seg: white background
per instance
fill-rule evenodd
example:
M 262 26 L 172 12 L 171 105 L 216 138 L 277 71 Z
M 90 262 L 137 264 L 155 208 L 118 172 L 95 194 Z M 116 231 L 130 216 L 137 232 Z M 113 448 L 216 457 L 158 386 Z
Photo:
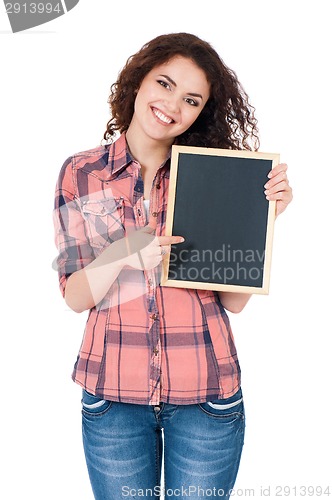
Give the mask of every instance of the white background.
M 50 268 L 56 252 L 53 240 L 52 211 L 55 182 L 62 164 L 69 155 L 99 145 L 109 116 L 107 101 L 109 88 L 129 55 L 135 53 L 145 42 L 162 33 L 185 31 L 194 33 L 210 42 L 239 77 L 255 106 L 261 134 L 261 151 L 278 152 L 289 167 L 289 177 L 294 190 L 294 202 L 276 222 L 270 296 L 255 296 L 240 315 L 230 315 L 242 369 L 247 418 L 245 445 L 236 487 L 238 498 L 284 498 L 286 491 L 278 497 L 276 486 L 296 488 L 288 498 L 312 498 L 299 486 L 331 487 L 331 323 L 330 318 L 331 246 L 327 239 L 331 229 L 331 69 L 330 65 L 331 31 L 328 1 L 212 1 L 199 2 L 183 0 L 124 2 L 82 0 L 73 10 L 56 20 L 25 32 L 12 34 L 2 3 L 0 14 L 1 74 L 0 110 L 1 116 L 1 281 L 2 285 L 1 344 L 1 429 L 0 445 L 3 466 L 0 494 L 3 499 L 66 500 L 92 500 L 81 443 L 80 416 L 81 389 L 70 380 L 71 373 L 81 340 L 87 314 L 78 315 L 67 308 L 58 289 L 57 274 Z

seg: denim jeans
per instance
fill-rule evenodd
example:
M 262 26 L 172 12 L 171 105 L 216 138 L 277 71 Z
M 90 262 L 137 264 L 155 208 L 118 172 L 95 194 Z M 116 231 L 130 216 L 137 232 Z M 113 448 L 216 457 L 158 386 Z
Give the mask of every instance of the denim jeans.
M 161 403 L 156 406 L 107 401 L 83 391 L 82 406 L 82 426 L 84 451 L 93 492 L 96 500 L 113 500 L 145 498 L 163 498 L 167 500 L 181 498 L 199 499 L 206 498 L 228 498 L 232 492 L 238 469 L 244 440 L 245 418 L 241 389 L 230 398 L 196 404 L 180 405 Z M 164 484 L 161 483 L 162 459 L 164 467 Z

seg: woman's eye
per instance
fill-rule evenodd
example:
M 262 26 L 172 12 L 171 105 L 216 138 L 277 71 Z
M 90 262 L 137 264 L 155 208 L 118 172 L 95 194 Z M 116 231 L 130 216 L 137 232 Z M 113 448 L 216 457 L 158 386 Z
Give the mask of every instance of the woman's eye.
M 158 83 L 162 86 L 166 88 L 170 88 L 169 83 L 162 80 L 157 80 Z
M 195 100 L 191 98 L 186 98 L 185 101 L 189 104 L 193 106 L 198 106 L 198 102 Z

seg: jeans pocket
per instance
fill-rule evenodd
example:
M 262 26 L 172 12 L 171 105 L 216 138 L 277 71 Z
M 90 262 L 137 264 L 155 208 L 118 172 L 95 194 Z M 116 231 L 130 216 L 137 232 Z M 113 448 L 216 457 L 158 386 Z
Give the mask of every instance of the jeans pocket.
M 106 412 L 112 405 L 112 401 L 104 399 L 98 396 L 92 394 L 83 389 L 82 394 L 82 413 L 88 415 L 100 416 Z
M 241 387 L 234 395 L 228 398 L 222 399 L 217 399 L 201 403 L 198 403 L 199 408 L 205 413 L 212 417 L 221 419 L 226 420 L 230 422 L 234 420 L 239 419 L 244 420 L 245 416 L 243 398 Z

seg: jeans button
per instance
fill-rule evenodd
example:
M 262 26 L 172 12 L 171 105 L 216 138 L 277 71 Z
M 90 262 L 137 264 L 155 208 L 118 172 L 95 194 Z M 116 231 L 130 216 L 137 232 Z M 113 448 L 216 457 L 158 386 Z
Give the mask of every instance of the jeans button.
M 157 412 L 160 410 L 160 406 L 154 406 L 154 411 Z

